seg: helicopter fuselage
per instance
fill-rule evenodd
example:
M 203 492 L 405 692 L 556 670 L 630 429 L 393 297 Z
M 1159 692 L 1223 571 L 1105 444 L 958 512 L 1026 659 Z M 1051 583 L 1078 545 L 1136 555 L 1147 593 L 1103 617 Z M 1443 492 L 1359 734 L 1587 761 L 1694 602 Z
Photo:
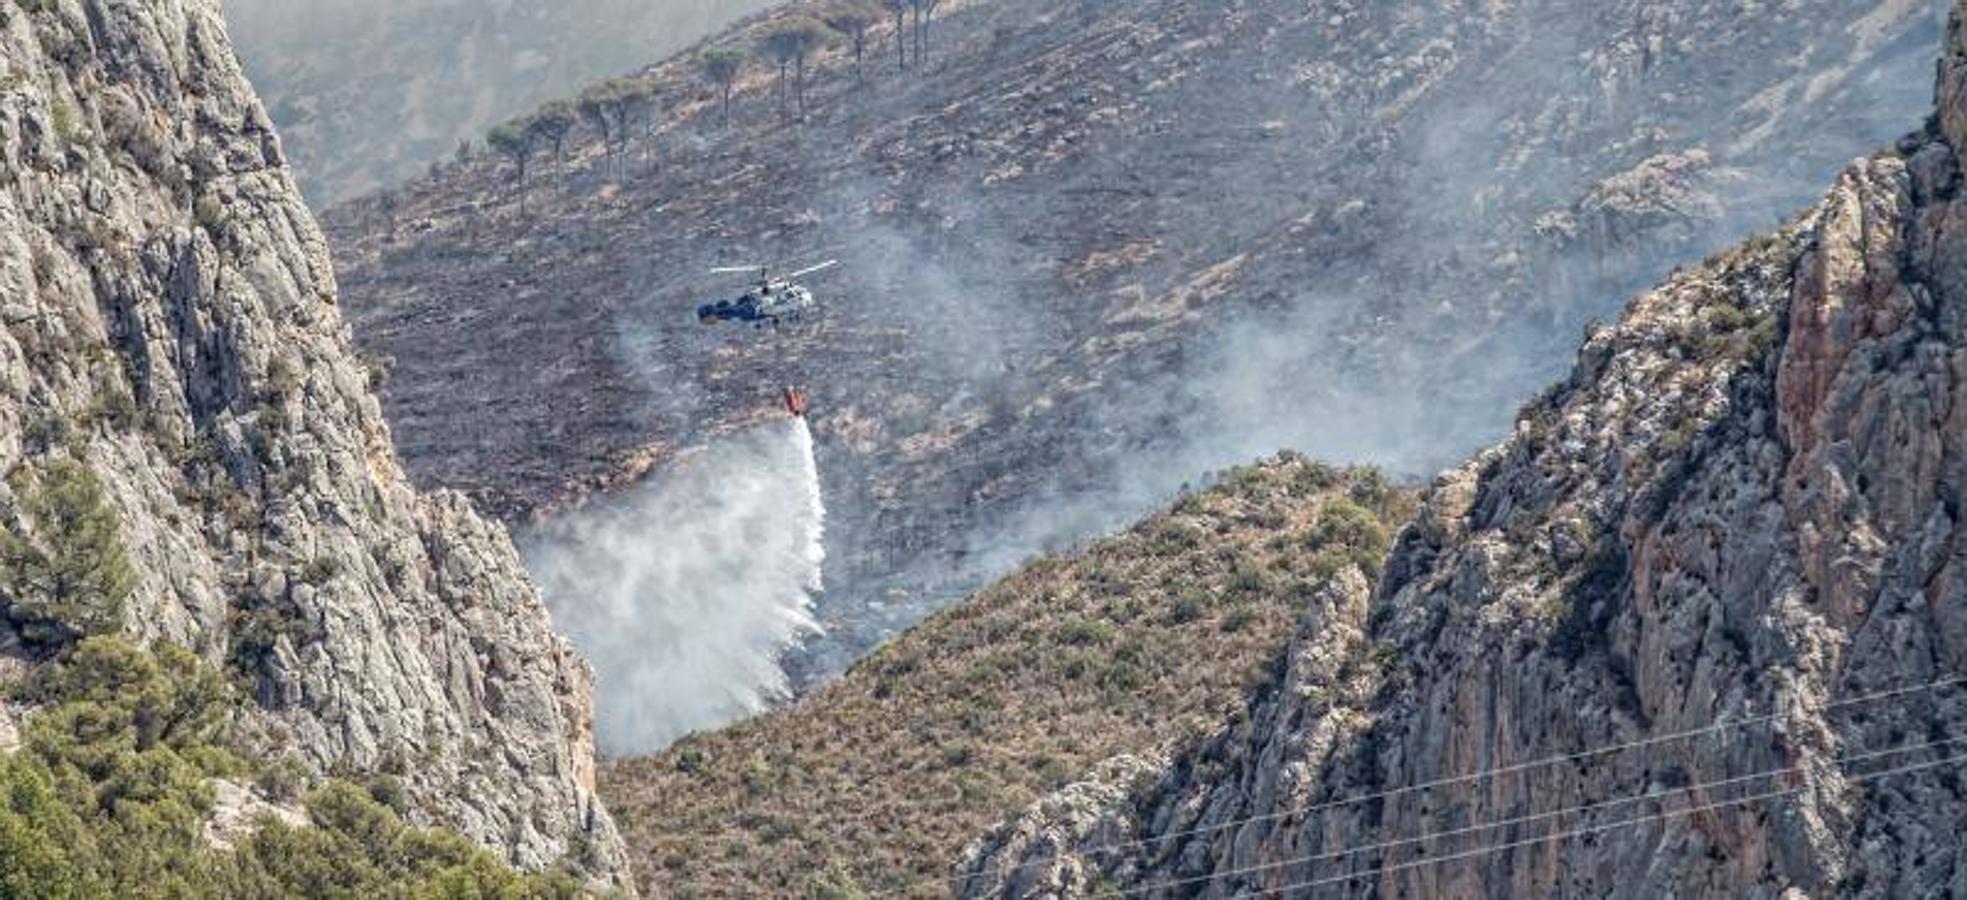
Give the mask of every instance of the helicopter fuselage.
M 814 308 L 816 303 L 812 293 L 808 289 L 788 281 L 772 281 L 754 288 L 735 299 L 721 300 L 700 306 L 698 310 L 699 320 L 704 323 L 733 322 L 766 324 L 794 318 Z

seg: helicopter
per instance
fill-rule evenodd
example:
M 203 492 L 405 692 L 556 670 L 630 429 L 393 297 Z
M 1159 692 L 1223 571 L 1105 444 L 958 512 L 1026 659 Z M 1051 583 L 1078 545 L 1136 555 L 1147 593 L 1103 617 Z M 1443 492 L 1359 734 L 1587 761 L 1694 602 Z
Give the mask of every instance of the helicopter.
M 768 266 L 723 267 L 711 270 L 711 274 L 756 273 L 756 280 L 753 286 L 739 297 L 701 305 L 697 311 L 699 321 L 707 326 L 727 322 L 749 323 L 761 328 L 768 324 L 776 327 L 783 322 L 796 320 L 806 313 L 818 309 L 818 304 L 812 292 L 794 280 L 838 266 L 838 260 L 830 260 L 780 277 L 773 277 Z
M 707 326 L 727 322 L 748 323 L 759 329 L 770 323 L 776 329 L 782 322 L 799 320 L 806 313 L 820 309 L 813 293 L 794 280 L 838 266 L 838 260 L 831 260 L 774 278 L 766 266 L 726 267 L 712 270 L 712 274 L 757 273 L 754 286 L 736 299 L 722 300 L 699 306 L 698 320 Z M 780 396 L 781 404 L 788 413 L 799 420 L 807 417 L 810 404 L 806 392 L 795 385 L 787 385 Z

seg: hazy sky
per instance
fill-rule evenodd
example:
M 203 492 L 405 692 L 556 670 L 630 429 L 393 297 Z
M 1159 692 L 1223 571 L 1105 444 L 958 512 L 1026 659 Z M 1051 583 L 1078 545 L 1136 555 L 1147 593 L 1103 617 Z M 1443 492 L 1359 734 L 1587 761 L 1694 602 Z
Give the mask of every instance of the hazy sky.
M 278 127 L 310 201 L 320 207 L 412 177 L 451 152 L 460 138 L 480 136 L 493 124 L 548 99 L 569 95 L 593 80 L 633 70 L 677 52 L 731 21 L 773 4 L 762 0 L 455 0 L 224 0 L 238 51 Z

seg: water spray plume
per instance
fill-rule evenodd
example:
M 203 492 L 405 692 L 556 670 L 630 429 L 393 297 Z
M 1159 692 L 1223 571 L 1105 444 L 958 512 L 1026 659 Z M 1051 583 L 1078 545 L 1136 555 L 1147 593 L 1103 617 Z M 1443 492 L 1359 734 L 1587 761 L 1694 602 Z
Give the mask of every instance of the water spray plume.
M 598 679 L 599 739 L 603 751 L 616 755 L 653 752 L 685 734 L 760 711 L 788 695 L 788 682 L 778 657 L 791 644 L 820 630 L 812 614 L 812 595 L 822 589 L 825 512 L 811 434 L 804 419 L 792 417 L 734 436 L 614 500 L 572 513 L 526 536 L 524 553 L 558 626 L 594 665 Z

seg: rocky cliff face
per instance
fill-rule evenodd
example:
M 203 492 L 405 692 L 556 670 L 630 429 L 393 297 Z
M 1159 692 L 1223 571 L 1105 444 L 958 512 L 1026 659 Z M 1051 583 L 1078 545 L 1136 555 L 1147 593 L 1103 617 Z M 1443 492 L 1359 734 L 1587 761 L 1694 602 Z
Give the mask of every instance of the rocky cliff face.
M 1957 681 L 1967 659 L 1967 534 L 1959 524 L 1967 471 L 1967 199 L 1959 195 L 1967 131 L 1967 32 L 1956 9 L 1939 83 L 1940 114 L 1893 151 L 1853 163 L 1822 201 L 1783 230 L 1679 273 L 1587 340 L 1570 377 L 1523 410 L 1512 439 L 1442 479 L 1392 555 L 1372 604 L 1357 611 L 1314 609 L 1286 677 L 1225 731 L 1164 769 L 1158 789 L 1103 805 L 1094 789 L 1063 797 L 982 841 L 965 864 L 972 896 L 1081 896 L 1111 882 L 1154 896 L 1232 896 L 1264 890 L 1303 896 L 1940 896 L 1967 886 L 1959 774 L 1967 701 Z
M 453 827 L 531 867 L 566 861 L 605 881 L 623 875 L 622 847 L 593 794 L 589 673 L 552 631 L 503 530 L 480 519 L 459 495 L 417 493 L 401 471 L 366 372 L 350 349 L 323 240 L 296 192 L 271 127 L 236 65 L 215 0 L 51 1 L 0 5 L 0 465 L 0 523 L 8 536 L 7 583 L 0 585 L 10 659 L 29 665 L 78 633 L 109 631 L 177 642 L 230 669 L 256 700 L 243 725 L 261 754 L 290 755 L 314 770 L 395 773 L 408 792 L 415 819 Z M 80 576 L 31 580 L 21 574 L 50 568 Z M 96 518 L 47 513 L 79 507 Z

